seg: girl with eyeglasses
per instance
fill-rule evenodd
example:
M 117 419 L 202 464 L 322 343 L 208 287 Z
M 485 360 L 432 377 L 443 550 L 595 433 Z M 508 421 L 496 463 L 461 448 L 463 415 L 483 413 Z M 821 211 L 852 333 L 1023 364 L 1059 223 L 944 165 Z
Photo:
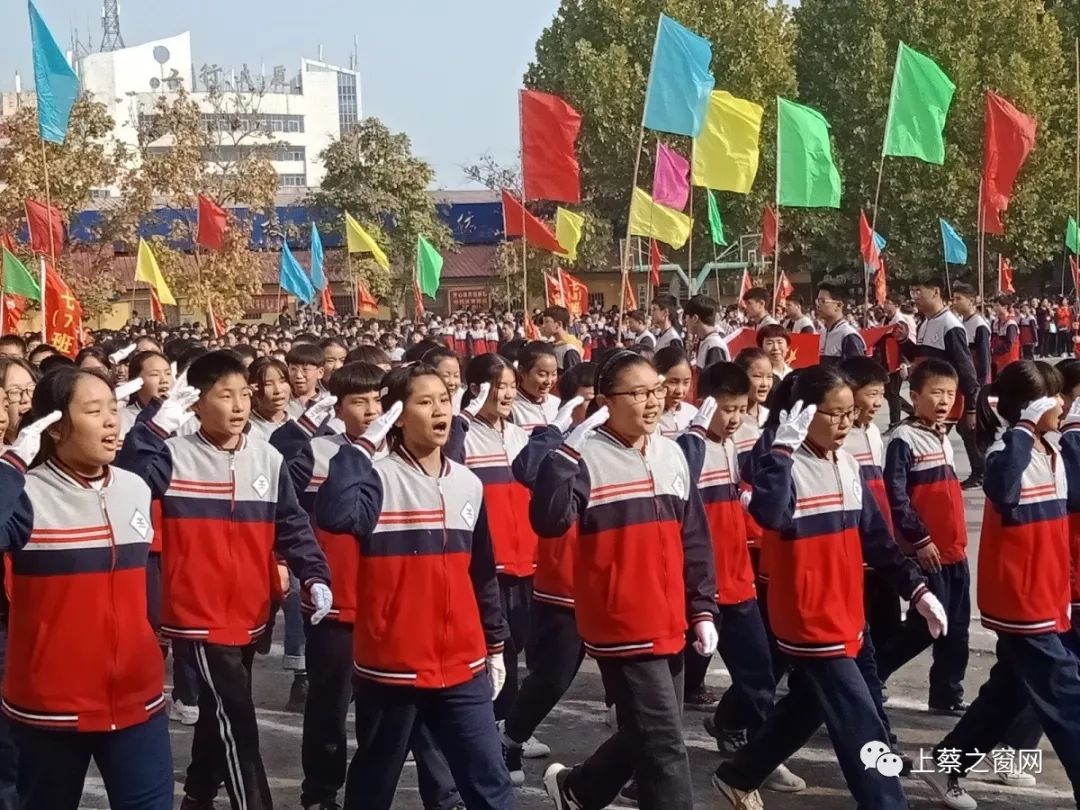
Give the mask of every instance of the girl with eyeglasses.
M 769 453 L 760 460 L 749 510 L 765 531 L 764 545 L 770 568 L 769 615 L 780 648 L 793 662 L 788 692 L 745 746 L 715 771 L 713 785 L 733 808 L 752 810 L 763 807 L 756 791 L 770 772 L 803 746 L 824 720 L 850 791 L 860 807 L 900 810 L 908 807 L 899 779 L 863 765 L 860 753 L 869 742 L 881 745 L 876 765 L 900 770 L 901 759 L 888 750 L 889 732 L 872 692 L 876 683 L 872 654 L 864 653 L 863 572 L 864 559 L 897 587 L 928 620 L 938 636 L 945 630 L 945 614 L 914 566 L 900 552 L 874 498 L 865 489 L 856 460 L 841 447 L 851 427 L 855 405 L 850 381 L 837 367 L 819 366 L 802 371 L 794 386 L 795 405 L 780 421 Z
M 636 770 L 639 806 L 645 810 L 691 810 L 694 802 L 682 726 L 683 651 L 688 624 L 693 625 L 698 653 L 709 656 L 716 650 L 715 580 L 710 539 L 699 492 L 678 444 L 657 434 L 665 389 L 651 363 L 635 353 L 619 350 L 599 367 L 594 411 L 541 463 L 530 505 L 531 522 L 541 537 L 560 537 L 576 525 L 578 535 L 574 550 L 574 594 L 577 625 L 587 652 L 597 660 L 607 694 L 614 700 L 622 726 L 589 759 L 571 770 L 556 762 L 545 773 L 544 786 L 557 809 L 607 807 Z
M 3 442 L 10 445 L 15 439 L 20 427 L 23 416 L 30 411 L 32 399 L 39 375 L 36 369 L 24 360 L 17 358 L 0 358 L 0 387 L 5 391 L 8 420 Z

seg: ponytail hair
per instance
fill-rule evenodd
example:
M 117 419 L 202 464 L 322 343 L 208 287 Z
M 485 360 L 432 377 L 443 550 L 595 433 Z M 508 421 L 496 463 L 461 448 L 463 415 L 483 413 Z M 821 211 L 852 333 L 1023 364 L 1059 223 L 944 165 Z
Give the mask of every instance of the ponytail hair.
M 510 363 L 500 355 L 492 353 L 485 353 L 472 358 L 467 365 L 465 373 L 465 380 L 466 386 L 462 401 L 463 408 L 476 398 L 471 389 L 473 385 L 480 386 L 486 382 L 495 388 L 503 371 L 509 369 L 513 375 L 514 370 Z
M 788 373 L 772 391 L 768 417 L 763 425 L 763 429 L 771 428 L 775 430 L 779 425 L 781 411 L 790 411 L 796 401 L 793 395 L 796 384 L 805 369 L 797 369 Z
M 982 449 L 989 448 L 1003 423 L 1010 426 L 1019 421 L 1021 412 L 1027 404 L 1040 397 L 1054 397 L 1061 393 L 1063 386 L 1062 374 L 1053 366 L 1043 361 L 1020 360 L 1012 362 L 1003 369 L 994 383 L 983 388 L 980 392 L 976 407 L 976 443 Z M 988 401 L 992 395 L 998 398 L 996 414 Z

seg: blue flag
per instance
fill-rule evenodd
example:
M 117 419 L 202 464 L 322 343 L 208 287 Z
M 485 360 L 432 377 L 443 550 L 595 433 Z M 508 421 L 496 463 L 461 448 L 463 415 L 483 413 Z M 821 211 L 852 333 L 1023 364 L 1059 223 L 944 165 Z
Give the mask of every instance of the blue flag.
M 952 225 L 942 218 L 939 218 L 940 227 L 943 244 L 944 257 L 946 264 L 965 264 L 967 260 L 967 249 L 963 240 Z
M 887 242 L 885 238 L 879 233 L 875 231 L 874 234 L 874 240 L 876 248 L 879 253 L 885 249 Z
M 315 223 L 312 223 L 312 231 L 310 251 L 311 259 L 311 280 L 315 289 L 321 291 L 326 285 L 326 279 L 324 273 L 324 251 L 319 232 Z
M 71 109 L 79 93 L 79 80 L 32 2 L 28 2 L 29 11 L 36 95 L 40 137 L 44 140 L 55 143 L 63 143 L 67 131 Z
M 305 304 L 310 303 L 315 297 L 316 293 L 314 287 L 289 249 L 287 242 L 283 239 L 280 263 L 279 278 L 279 284 L 282 289 L 294 296 Z
M 649 129 L 693 137 L 699 136 L 703 126 L 710 95 L 716 82 L 710 71 L 712 51 L 710 42 L 661 13 L 646 94 L 644 126 Z

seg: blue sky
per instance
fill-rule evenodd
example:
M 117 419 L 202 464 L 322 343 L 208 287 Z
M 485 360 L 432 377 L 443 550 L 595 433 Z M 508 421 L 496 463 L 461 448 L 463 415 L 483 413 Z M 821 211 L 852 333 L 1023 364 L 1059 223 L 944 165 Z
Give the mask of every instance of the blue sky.
M 320 43 L 326 61 L 346 66 L 357 36 L 364 115 L 376 115 L 392 128 L 409 133 L 416 152 L 435 166 L 438 185 L 451 188 L 465 186 L 460 168 L 487 150 L 502 162 L 516 161 L 518 148 L 516 90 L 534 51 L 534 42 L 557 10 L 559 0 L 361 0 L 349 3 L 333 0 L 188 0 L 179 3 L 160 0 L 121 0 L 121 31 L 128 45 L 191 30 L 195 65 L 207 62 L 232 67 L 286 64 L 292 74 L 302 56 L 317 57 Z M 95 47 L 100 40 L 100 0 L 35 0 L 39 10 L 63 47 L 68 45 L 72 28 L 92 31 Z M 15 70 L 22 72 L 25 86 L 31 73 L 29 33 L 23 2 L 8 0 L 4 13 L 12 34 L 0 51 L 0 90 L 13 90 Z

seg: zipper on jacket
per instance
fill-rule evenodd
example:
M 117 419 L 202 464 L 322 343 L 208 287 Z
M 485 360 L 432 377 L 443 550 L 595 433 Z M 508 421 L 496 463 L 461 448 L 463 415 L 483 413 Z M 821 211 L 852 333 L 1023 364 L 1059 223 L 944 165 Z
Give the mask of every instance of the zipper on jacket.
M 229 515 L 227 539 L 231 570 L 236 570 L 235 547 L 235 520 L 236 486 L 235 464 L 236 454 L 235 450 L 229 450 L 228 455 L 230 490 Z M 230 626 L 233 613 L 233 603 L 237 586 L 236 577 L 229 577 L 230 582 L 226 612 L 223 621 L 226 626 Z
M 116 731 L 115 716 L 112 716 L 116 705 L 115 691 L 116 675 L 119 669 L 119 636 L 118 617 L 119 613 L 116 602 L 115 576 L 118 559 L 118 552 L 113 527 L 108 510 L 104 491 L 105 481 L 98 493 L 99 505 L 108 530 L 110 549 L 110 561 L 109 584 L 113 638 L 112 639 L 112 651 L 113 655 L 112 668 L 109 674 L 108 682 L 110 723 L 110 730 Z
M 661 529 L 662 516 L 658 494 L 656 490 L 656 481 L 646 456 L 647 444 L 638 454 L 649 479 L 652 491 L 652 497 L 656 518 L 656 526 L 659 542 L 661 566 L 661 575 L 660 584 L 662 593 L 666 596 L 666 591 L 668 580 L 668 562 L 663 531 Z
M 435 478 L 435 484 L 439 496 L 442 513 L 441 517 L 443 541 L 442 548 L 442 557 L 444 592 L 444 616 L 442 649 L 439 662 L 440 681 L 441 687 L 446 687 L 446 680 L 444 666 L 446 655 L 447 643 L 450 621 L 450 576 L 448 571 L 447 556 L 449 541 L 447 525 L 445 496 L 442 487 L 441 478 Z

